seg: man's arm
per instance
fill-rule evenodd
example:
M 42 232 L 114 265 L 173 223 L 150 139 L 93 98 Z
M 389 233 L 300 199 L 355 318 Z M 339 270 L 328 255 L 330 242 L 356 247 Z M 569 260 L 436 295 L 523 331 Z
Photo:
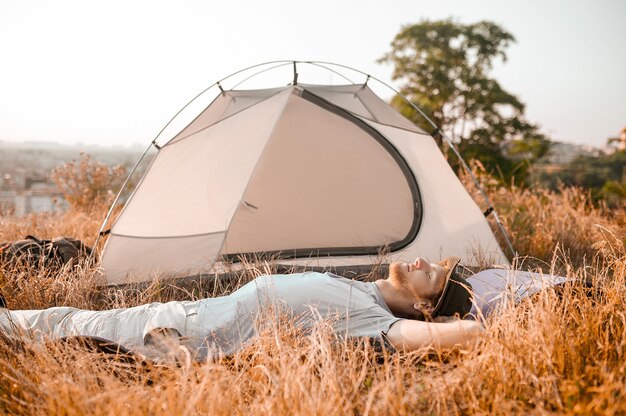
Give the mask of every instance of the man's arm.
M 439 348 L 450 348 L 456 346 L 466 346 L 472 343 L 478 336 L 484 332 L 484 328 L 476 321 L 464 320 L 457 320 L 453 322 L 440 323 L 403 319 L 393 324 L 387 334 L 387 338 L 394 347 L 398 350 L 410 351 L 419 349 L 424 347 Z

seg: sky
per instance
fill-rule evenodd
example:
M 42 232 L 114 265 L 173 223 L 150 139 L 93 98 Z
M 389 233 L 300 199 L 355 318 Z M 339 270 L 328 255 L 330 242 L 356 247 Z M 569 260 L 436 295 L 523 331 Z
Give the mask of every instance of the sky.
M 277 60 L 313 60 L 334 62 L 356 68 L 398 87 L 391 79 L 392 67 L 375 62 L 390 49 L 390 43 L 403 25 L 450 17 L 464 24 L 490 19 L 512 33 L 518 41 L 508 49 L 508 61 L 496 63 L 492 74 L 502 86 L 526 104 L 526 117 L 555 141 L 601 146 L 626 126 L 626 0 L 507 0 L 404 0 L 392 1 L 348 0 L 286 1 L 238 1 L 80 0 L 0 0 L 0 141 L 36 141 L 109 145 L 148 145 L 173 115 L 199 92 L 230 73 L 258 63 Z M 326 74 L 320 82 L 339 82 L 340 78 Z

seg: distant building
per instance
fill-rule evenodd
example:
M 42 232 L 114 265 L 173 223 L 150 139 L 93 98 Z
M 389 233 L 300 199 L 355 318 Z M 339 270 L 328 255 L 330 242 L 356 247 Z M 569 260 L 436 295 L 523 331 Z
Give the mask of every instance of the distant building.
M 9 142 L 0 140 L 0 216 L 12 215 L 21 216 L 36 212 L 56 212 L 68 209 L 69 205 L 64 199 L 59 191 L 50 180 L 50 173 L 57 167 L 62 166 L 68 162 L 80 160 L 82 153 L 87 153 L 100 163 L 110 166 L 120 165 L 131 166 L 143 155 L 143 145 L 140 149 L 134 148 L 120 148 L 77 145 L 69 146 L 51 143 L 21 142 Z M 157 149 L 151 149 L 147 156 L 137 170 L 137 177 L 141 177 L 141 173 L 145 171 Z
M 55 185 L 44 180 L 39 179 L 29 178 L 21 172 L 17 172 L 13 175 L 6 173 L 2 175 L 0 183 L 0 215 L 24 216 L 31 213 L 48 212 L 61 212 L 67 209 L 69 205 Z

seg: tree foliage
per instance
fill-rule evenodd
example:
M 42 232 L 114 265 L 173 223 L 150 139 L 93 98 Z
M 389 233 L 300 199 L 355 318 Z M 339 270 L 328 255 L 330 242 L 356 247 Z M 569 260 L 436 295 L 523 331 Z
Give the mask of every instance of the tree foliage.
M 53 180 L 73 209 L 87 211 L 109 205 L 119 190 L 126 176 L 126 168 L 121 165 L 110 167 L 95 160 L 85 153 L 81 153 L 80 161 L 73 160 L 54 169 L 51 176 Z
M 400 92 L 428 115 L 444 135 L 459 145 L 462 155 L 468 159 L 477 158 L 491 171 L 498 170 L 503 180 L 509 180 L 513 177 L 524 178 L 529 165 L 547 152 L 549 145 L 547 138 L 538 132 L 537 127 L 527 121 L 524 116 L 524 104 L 516 97 L 503 89 L 497 81 L 488 75 L 497 59 L 507 60 L 506 49 L 515 40 L 513 35 L 494 23 L 486 21 L 466 25 L 449 20 L 439 21 L 427 21 L 403 27 L 391 44 L 391 50 L 378 61 L 394 65 L 393 79 L 401 82 Z M 426 131 L 433 132 L 433 126 L 398 95 L 391 102 L 398 110 Z

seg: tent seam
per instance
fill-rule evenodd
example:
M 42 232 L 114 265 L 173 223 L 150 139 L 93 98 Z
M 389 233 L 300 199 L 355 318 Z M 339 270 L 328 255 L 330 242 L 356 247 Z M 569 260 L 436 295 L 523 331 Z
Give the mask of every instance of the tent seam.
M 287 89 L 285 88 L 272 95 L 265 98 L 251 105 L 220 119 L 209 125 L 201 129 L 182 137 L 174 142 L 169 142 L 162 146 L 162 148 L 169 146 L 174 145 L 183 141 L 196 134 L 206 130 L 230 118 L 243 112 L 256 106 L 256 105 L 260 104 L 277 95 L 284 92 Z M 203 112 L 207 109 L 206 109 L 201 112 Z
M 221 234 L 225 232 L 223 229 L 222 231 L 218 231 L 205 233 L 193 234 L 186 235 L 166 236 L 137 236 L 125 234 L 112 233 L 109 235 L 113 236 L 125 238 L 146 239 L 168 239 L 185 238 L 189 238 L 205 236 Z
M 220 93 L 203 109 L 198 113 L 194 119 L 181 129 L 181 131 L 177 133 L 177 135 L 172 138 L 162 145 L 161 147 L 164 147 L 171 143 L 173 143 L 177 136 L 183 131 L 197 120 L 198 120 L 201 115 L 217 101 L 217 99 L 224 93 Z M 190 135 L 188 135 L 183 138 L 189 137 L 188 136 Z M 220 88 L 221 90 L 221 86 L 219 86 Z M 184 138 L 179 139 L 181 140 Z
M 241 204 L 256 170 L 267 148 L 268 143 L 267 140 L 261 152 L 260 152 L 253 169 L 251 170 L 246 184 L 240 197 L 239 202 L 224 232 L 224 237 L 216 256 L 213 260 L 212 264 L 218 259 L 222 252 L 234 219 L 241 208 Z M 291 92 L 284 102 L 281 110 L 274 121 L 273 125 L 268 133 L 268 139 L 273 134 L 279 121 L 283 116 L 288 103 L 293 93 L 295 86 L 290 86 L 286 87 L 292 90 Z M 285 91 L 284 89 L 281 93 Z
M 359 93 L 354 93 L 355 96 L 367 111 L 371 114 L 373 121 L 378 123 L 381 124 L 382 124 L 370 109 L 361 98 L 358 94 Z

